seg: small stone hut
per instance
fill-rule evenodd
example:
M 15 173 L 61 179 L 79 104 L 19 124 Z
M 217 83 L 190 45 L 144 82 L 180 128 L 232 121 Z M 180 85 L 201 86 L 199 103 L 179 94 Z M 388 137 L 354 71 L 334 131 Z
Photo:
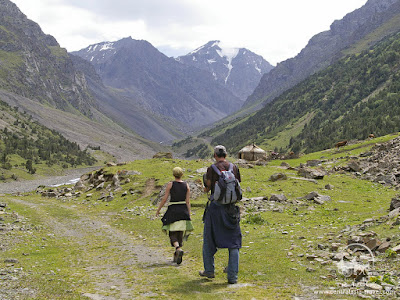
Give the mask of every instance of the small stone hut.
M 243 159 L 249 161 L 266 160 L 267 158 L 267 154 L 264 150 L 253 143 L 253 144 L 245 146 L 245 147 L 241 149 L 238 153 L 238 157 L 239 159 Z

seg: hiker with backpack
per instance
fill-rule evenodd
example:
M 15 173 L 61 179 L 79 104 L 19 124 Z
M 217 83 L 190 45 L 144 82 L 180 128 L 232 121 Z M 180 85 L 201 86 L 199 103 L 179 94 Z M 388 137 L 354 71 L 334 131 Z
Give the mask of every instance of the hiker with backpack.
M 186 240 L 189 232 L 193 230 L 192 222 L 190 217 L 191 213 L 190 202 L 190 190 L 188 184 L 181 179 L 183 175 L 183 170 L 179 167 L 175 167 L 173 170 L 173 175 L 176 179 L 167 184 L 165 195 L 161 201 L 155 215 L 158 217 L 161 209 L 167 201 L 169 196 L 171 196 L 167 210 L 162 219 L 163 224 L 162 229 L 165 233 L 169 235 L 171 246 L 175 247 L 173 262 L 176 262 L 178 265 L 182 263 L 182 257 L 184 253 L 182 249 L 183 244 L 183 240 Z
M 238 167 L 226 160 L 227 152 L 225 146 L 219 145 L 214 148 L 214 156 L 216 163 L 210 166 L 207 170 L 205 178 L 205 193 L 211 191 L 211 195 L 204 213 L 203 220 L 204 224 L 203 241 L 203 260 L 204 270 L 199 272 L 200 277 L 215 278 L 214 256 L 219 248 L 228 248 L 229 252 L 229 257 L 227 271 L 227 275 L 228 283 L 233 284 L 237 283 L 239 266 L 239 250 L 242 245 L 242 236 L 240 226 L 240 212 L 239 208 L 235 203 L 241 199 L 240 180 L 241 182 L 240 173 Z

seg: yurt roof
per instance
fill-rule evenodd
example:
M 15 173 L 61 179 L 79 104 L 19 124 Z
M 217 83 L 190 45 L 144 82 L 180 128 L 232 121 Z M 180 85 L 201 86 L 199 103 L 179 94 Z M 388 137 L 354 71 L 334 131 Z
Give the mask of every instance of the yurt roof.
M 265 151 L 261 148 L 254 144 L 250 145 L 248 145 L 241 149 L 239 152 L 252 152 L 261 153 L 265 153 Z

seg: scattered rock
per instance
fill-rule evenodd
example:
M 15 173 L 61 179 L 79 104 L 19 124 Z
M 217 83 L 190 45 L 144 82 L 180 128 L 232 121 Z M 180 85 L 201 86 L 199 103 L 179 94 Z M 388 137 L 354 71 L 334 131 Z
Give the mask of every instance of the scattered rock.
M 392 219 L 398 217 L 400 214 L 400 207 L 398 208 L 397 208 L 389 212 L 388 217 L 388 219 Z
M 307 267 L 306 270 L 308 272 L 315 272 L 316 270 L 310 267 Z
M 374 251 L 383 243 L 377 239 L 371 239 L 369 240 L 364 244 L 372 251 Z
M 357 172 L 361 172 L 362 170 L 362 169 L 359 162 L 354 160 L 352 160 L 348 162 L 348 169 L 349 167 L 350 171 Z
M 306 163 L 307 166 L 310 167 L 315 167 L 321 164 L 323 162 L 320 160 L 308 160 Z
M 363 221 L 364 224 L 368 223 L 372 223 L 376 221 L 372 218 L 370 218 Z
M 398 208 L 400 208 L 400 200 L 399 196 L 395 196 L 397 197 L 392 198 L 389 210 L 392 211 Z
M 282 162 L 281 165 L 281 167 L 288 168 L 292 167 L 289 165 L 291 164 L 289 164 L 286 162 Z
M 383 288 L 382 286 L 376 283 L 368 283 L 367 282 L 366 287 L 371 289 L 374 290 L 382 290 Z
M 269 180 L 273 182 L 280 180 L 285 180 L 287 179 L 287 175 L 283 173 L 276 173 L 272 175 L 271 175 Z
M 284 202 L 288 200 L 286 196 L 283 194 L 272 194 L 270 198 L 270 201 L 280 202 Z
M 314 191 L 312 192 L 311 192 L 304 197 L 306 200 L 313 200 L 320 195 L 316 192 Z
M 82 191 L 86 189 L 86 187 L 81 179 L 75 184 L 74 189 L 77 190 Z
M 337 250 L 338 252 L 338 250 L 341 245 L 340 243 L 332 243 L 330 248 L 332 252 L 333 251 L 336 252 Z
M 203 167 L 203 168 L 198 169 L 197 168 L 196 173 L 203 174 L 207 172 L 207 167 Z
M 328 185 L 325 185 L 325 189 L 330 190 L 334 189 L 334 186 L 330 184 L 326 184 Z
M 392 251 L 399 253 L 400 253 L 400 245 L 398 245 L 394 247 L 393 246 Z
M 153 159 L 173 159 L 172 153 L 168 152 L 158 152 L 160 153 L 156 153 L 153 157 Z
M 326 174 L 327 174 L 325 170 L 321 168 L 317 169 L 312 169 L 304 166 L 300 166 L 298 172 L 300 176 L 311 179 L 323 179 Z
M 390 242 L 384 242 L 375 250 L 379 252 L 384 252 L 390 248 L 391 246 Z

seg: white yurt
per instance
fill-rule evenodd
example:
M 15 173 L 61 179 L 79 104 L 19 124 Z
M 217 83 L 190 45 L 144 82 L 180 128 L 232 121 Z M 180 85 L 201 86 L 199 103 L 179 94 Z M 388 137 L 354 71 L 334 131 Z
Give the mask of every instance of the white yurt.
M 241 149 L 238 153 L 238 157 L 239 159 L 243 159 L 249 161 L 266 160 L 267 156 L 266 151 L 264 151 L 264 150 L 253 143 L 253 144 L 245 146 L 245 147 Z

